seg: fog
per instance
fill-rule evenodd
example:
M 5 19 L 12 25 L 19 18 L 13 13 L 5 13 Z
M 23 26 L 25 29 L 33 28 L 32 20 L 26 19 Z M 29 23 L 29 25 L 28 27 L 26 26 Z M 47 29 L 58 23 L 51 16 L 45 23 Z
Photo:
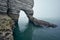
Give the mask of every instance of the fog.
M 34 11 L 34 17 L 39 18 L 60 18 L 60 0 L 34 0 L 34 9 L 33 7 Z M 26 18 L 25 17 L 26 15 L 25 14 L 22 10 L 20 13 L 20 17 Z

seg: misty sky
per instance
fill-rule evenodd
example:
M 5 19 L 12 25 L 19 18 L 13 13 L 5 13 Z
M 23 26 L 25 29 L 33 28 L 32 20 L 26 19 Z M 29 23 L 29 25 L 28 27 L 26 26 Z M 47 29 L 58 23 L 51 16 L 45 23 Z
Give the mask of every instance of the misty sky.
M 34 17 L 41 18 L 60 18 L 60 0 L 34 0 L 34 4 L 35 2 L 34 6 L 33 10 L 34 8 Z M 23 16 L 23 15 L 26 16 L 23 11 L 21 11 L 20 16 L 24 17 Z

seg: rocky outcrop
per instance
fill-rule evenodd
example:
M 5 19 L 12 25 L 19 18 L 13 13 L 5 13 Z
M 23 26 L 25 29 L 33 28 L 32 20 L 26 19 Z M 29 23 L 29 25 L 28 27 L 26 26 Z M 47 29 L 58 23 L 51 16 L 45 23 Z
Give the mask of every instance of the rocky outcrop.
M 51 27 L 57 27 L 57 25 L 47 22 L 48 21 L 39 20 L 31 16 L 30 17 L 30 23 L 31 21 L 34 25 L 38 26 L 42 26 Z
M 14 22 L 13 21 L 10 17 L 5 14 L 6 15 L 1 15 L 0 13 L 0 40 L 14 40 L 13 37 L 13 26 Z

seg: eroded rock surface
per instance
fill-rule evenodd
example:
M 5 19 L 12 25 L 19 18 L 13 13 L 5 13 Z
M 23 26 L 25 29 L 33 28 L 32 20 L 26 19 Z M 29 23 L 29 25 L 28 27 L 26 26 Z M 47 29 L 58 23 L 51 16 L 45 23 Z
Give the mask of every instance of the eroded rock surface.
M 0 15 L 0 40 L 13 40 L 13 25 L 14 23 L 10 17 L 6 15 Z

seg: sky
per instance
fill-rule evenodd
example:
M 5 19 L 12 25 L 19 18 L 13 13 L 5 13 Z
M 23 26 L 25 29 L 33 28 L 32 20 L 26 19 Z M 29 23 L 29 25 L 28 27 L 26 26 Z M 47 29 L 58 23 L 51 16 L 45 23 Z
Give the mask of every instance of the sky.
M 34 9 L 33 7 L 34 13 L 34 17 L 39 18 L 60 18 L 60 0 L 34 0 Z M 20 13 L 21 18 L 22 17 L 25 17 L 26 16 L 24 12 L 22 10 Z M 23 16 L 23 15 L 24 15 L 25 16 Z

